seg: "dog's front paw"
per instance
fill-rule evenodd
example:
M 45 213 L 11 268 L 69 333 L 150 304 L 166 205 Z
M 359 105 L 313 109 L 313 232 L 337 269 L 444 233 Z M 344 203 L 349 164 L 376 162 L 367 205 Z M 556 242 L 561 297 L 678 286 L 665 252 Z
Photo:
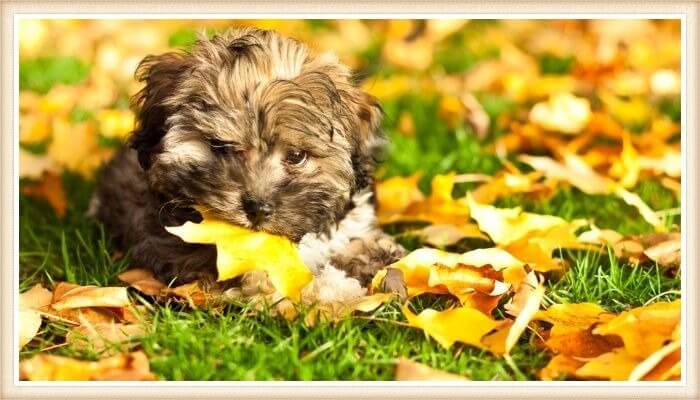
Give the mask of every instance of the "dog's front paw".
M 380 290 L 387 293 L 391 293 L 396 294 L 399 298 L 402 303 L 407 299 L 407 290 L 403 274 L 401 270 L 394 268 L 387 268 L 387 271 L 385 275 L 380 284 Z
M 378 271 L 390 265 L 399 259 L 405 254 L 405 250 L 388 235 L 382 233 L 378 233 L 362 238 L 355 238 L 344 248 L 343 252 L 337 255 L 332 259 L 332 263 L 338 268 L 345 271 L 351 277 L 358 279 L 363 285 L 367 285 L 372 279 Z

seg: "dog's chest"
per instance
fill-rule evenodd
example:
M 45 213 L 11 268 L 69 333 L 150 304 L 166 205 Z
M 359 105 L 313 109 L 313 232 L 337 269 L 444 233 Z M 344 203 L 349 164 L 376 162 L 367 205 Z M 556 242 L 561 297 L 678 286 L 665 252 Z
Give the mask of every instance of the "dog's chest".
M 304 235 L 298 245 L 299 252 L 303 260 L 317 276 L 324 265 L 329 263 L 333 256 L 340 254 L 345 250 L 352 239 L 365 237 L 375 229 L 376 221 L 374 208 L 370 201 L 371 191 L 355 194 L 353 201 L 356 205 L 332 231 L 329 235 L 311 233 Z

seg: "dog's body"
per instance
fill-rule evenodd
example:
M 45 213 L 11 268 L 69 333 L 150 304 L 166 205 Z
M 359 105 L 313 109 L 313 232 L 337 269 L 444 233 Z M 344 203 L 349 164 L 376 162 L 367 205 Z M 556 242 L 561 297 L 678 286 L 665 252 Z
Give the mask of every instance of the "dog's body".
M 129 147 L 122 150 L 104 169 L 90 209 L 120 246 L 130 250 L 134 265 L 153 268 L 160 280 L 184 282 L 215 277 L 216 249 L 210 245 L 186 244 L 163 228 L 202 219 L 193 206 L 200 206 L 216 217 L 241 226 L 287 236 L 298 244 L 303 259 L 316 273 L 331 265 L 366 284 L 376 271 L 400 257 L 404 250 L 378 228 L 374 211 L 372 174 L 384 140 L 379 130 L 381 111 L 377 101 L 350 82 L 350 71 L 330 55 L 311 56 L 303 44 L 268 31 L 240 29 L 197 43 L 191 53 L 170 53 L 145 58 L 136 73 L 145 86 L 134 99 L 138 122 Z

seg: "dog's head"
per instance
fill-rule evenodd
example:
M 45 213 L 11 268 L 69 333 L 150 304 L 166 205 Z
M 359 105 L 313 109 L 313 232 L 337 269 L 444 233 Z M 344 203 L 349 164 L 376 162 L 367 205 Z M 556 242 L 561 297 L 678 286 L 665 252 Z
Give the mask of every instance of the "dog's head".
M 239 225 L 283 235 L 298 241 L 305 233 L 325 231 L 346 211 L 353 193 L 368 186 L 375 163 L 375 157 L 383 142 L 379 129 L 381 110 L 376 99 L 357 88 L 351 81 L 350 70 L 328 54 L 313 57 L 303 44 L 270 31 L 251 29 L 237 29 L 211 39 L 201 38 L 190 52 L 145 57 L 137 71 L 137 78 L 146 84 L 134 99 L 138 124 L 131 141 L 152 188 L 182 206 L 199 205 L 214 215 Z

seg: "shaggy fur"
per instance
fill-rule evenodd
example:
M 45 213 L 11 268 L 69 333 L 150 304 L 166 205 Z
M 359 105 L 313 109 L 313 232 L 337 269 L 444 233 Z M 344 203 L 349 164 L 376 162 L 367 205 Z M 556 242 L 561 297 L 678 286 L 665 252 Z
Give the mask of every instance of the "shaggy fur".
M 202 219 L 192 207 L 196 204 L 218 218 L 245 227 L 285 236 L 298 243 L 304 259 L 319 274 L 328 263 L 366 284 L 376 271 L 403 255 L 403 249 L 377 228 L 373 205 L 372 175 L 378 154 L 385 142 L 379 129 L 382 112 L 376 99 L 357 88 L 351 81 L 351 72 L 331 55 L 312 56 L 303 44 L 270 31 L 238 28 L 209 40 L 201 38 L 189 53 L 171 53 L 146 57 L 137 68 L 137 78 L 146 85 L 133 99 L 138 121 L 129 147 L 122 150 L 104 169 L 94 199 L 92 211 L 122 247 L 130 249 L 134 264 L 152 268 L 162 280 L 187 281 L 215 276 L 215 247 L 185 243 L 162 228 Z

